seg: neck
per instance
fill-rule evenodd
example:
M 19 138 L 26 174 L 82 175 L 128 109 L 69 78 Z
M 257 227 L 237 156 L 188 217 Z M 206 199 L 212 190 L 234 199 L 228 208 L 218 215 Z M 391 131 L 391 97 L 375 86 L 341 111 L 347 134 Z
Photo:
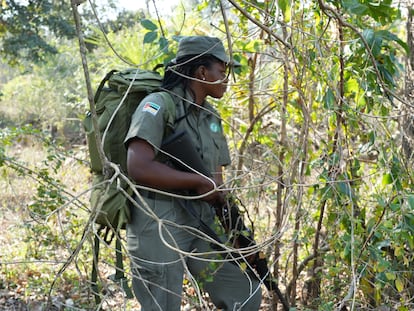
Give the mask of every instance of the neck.
M 198 105 L 203 105 L 206 95 L 200 83 L 196 81 L 191 81 L 194 83 L 190 83 L 189 87 L 190 93 L 191 93 L 193 97 L 193 101 Z

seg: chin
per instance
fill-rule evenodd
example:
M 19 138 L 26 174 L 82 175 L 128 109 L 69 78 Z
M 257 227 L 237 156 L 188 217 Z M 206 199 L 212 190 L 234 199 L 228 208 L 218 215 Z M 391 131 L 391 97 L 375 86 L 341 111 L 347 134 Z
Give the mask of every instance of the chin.
M 220 94 L 222 95 L 213 95 L 210 97 L 216 98 L 214 99 L 219 99 L 223 97 L 224 95 L 224 93 Z
M 217 92 L 216 95 L 215 93 L 213 97 L 219 99 L 223 97 L 226 91 L 226 88 L 224 89 L 220 92 Z

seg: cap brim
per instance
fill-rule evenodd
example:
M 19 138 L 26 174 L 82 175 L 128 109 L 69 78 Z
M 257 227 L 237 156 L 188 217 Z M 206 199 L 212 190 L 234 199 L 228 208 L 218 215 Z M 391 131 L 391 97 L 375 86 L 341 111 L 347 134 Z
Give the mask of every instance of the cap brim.
M 234 59 L 231 59 L 231 61 L 227 55 L 226 55 L 225 59 L 224 57 L 218 57 L 214 55 L 216 58 L 223 62 L 228 66 L 235 67 L 240 67 L 242 66 L 239 62 Z
M 237 61 L 233 59 L 234 60 L 231 60 L 228 64 L 228 66 L 235 67 L 240 67 L 242 66 L 241 63 L 240 63 Z

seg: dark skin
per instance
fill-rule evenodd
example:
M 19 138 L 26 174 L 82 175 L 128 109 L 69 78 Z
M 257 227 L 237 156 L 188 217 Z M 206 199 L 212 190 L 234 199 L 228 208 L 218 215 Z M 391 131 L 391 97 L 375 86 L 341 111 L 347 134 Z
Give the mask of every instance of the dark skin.
M 154 148 L 146 141 L 138 138 L 131 141 L 128 146 L 127 162 L 128 174 L 138 184 L 153 188 L 164 190 L 191 190 L 200 195 L 210 192 L 214 189 L 214 184 L 208 179 L 198 174 L 185 172 L 177 170 L 155 160 L 155 155 Z M 199 105 L 203 105 L 205 98 L 209 96 L 216 98 L 220 98 L 224 95 L 227 86 L 226 69 L 226 65 L 221 62 L 216 62 L 209 68 L 203 66 L 197 67 L 194 78 L 199 80 L 190 80 L 189 87 L 192 91 L 194 95 L 194 102 Z M 223 192 L 215 191 L 201 199 L 212 204 L 223 203 Z M 217 167 L 216 171 L 213 175 L 213 181 L 218 186 L 223 183 L 222 167 Z M 223 83 L 211 84 L 204 82 L 214 82 L 222 79 Z

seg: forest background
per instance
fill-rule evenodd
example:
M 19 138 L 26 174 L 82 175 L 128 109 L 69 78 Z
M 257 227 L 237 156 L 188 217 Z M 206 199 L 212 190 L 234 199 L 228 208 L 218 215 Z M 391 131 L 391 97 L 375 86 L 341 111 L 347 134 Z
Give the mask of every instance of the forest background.
M 412 160 L 414 125 L 412 117 L 414 84 L 412 47 L 414 30 L 411 1 L 320 0 L 310 1 L 185 1 L 168 10 L 163 10 L 163 1 L 147 1 L 143 9 L 136 11 L 119 10 L 115 1 L 101 1 L 93 7 L 89 1 L 75 6 L 81 15 L 81 31 L 86 43 L 86 56 L 91 82 L 94 90 L 108 70 L 135 67 L 149 69 L 172 58 L 177 45 L 177 35 L 217 35 L 243 67 L 232 75 L 230 90 L 220 103 L 214 102 L 221 113 L 232 153 L 233 164 L 226 172 L 228 184 L 242 201 L 254 230 L 258 245 L 268 255 L 270 268 L 292 310 L 414 310 L 414 206 Z M 96 228 L 89 222 L 91 181 L 85 135 L 81 121 L 90 108 L 72 6 L 69 1 L 22 1 L 2 0 L 0 4 L 1 75 L 0 80 L 0 268 L 0 310 L 88 310 L 96 308 L 89 282 L 92 263 L 91 243 Z M 105 277 L 114 271 L 113 244 L 101 249 L 104 255 L 100 270 L 104 284 L 101 308 L 108 310 L 131 310 L 139 307 L 135 301 L 124 299 L 121 289 Z M 190 283 L 184 285 L 183 310 L 205 309 L 208 297 L 198 297 Z M 262 310 L 276 310 L 281 307 L 277 298 L 265 293 Z

